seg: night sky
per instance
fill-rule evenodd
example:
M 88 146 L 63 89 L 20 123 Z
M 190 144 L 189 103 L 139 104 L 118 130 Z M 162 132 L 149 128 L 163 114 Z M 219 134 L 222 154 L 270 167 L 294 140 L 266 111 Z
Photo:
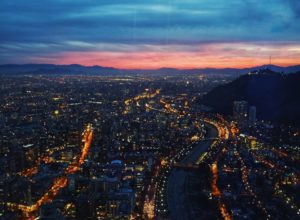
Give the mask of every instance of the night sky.
M 272 56 L 272 63 L 284 66 L 300 64 L 300 0 L 154 0 L 148 1 L 134 0 L 0 0 L 0 64 L 42 63 L 95 65 L 110 66 L 121 68 L 155 68 L 166 67 L 185 68 L 208 67 L 248 67 L 269 63 L 269 57 Z

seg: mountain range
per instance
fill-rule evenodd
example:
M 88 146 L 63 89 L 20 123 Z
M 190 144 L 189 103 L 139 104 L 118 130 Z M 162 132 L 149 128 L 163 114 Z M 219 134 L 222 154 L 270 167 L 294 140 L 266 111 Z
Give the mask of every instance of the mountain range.
M 288 73 L 300 71 L 300 65 L 284 67 L 273 65 L 266 65 L 249 68 L 210 68 L 181 69 L 169 68 L 163 68 L 151 70 L 135 69 L 130 70 L 126 69 L 119 69 L 110 67 L 96 66 L 84 66 L 76 64 L 66 65 L 42 64 L 5 64 L 0 66 L 0 74 L 93 74 L 108 75 L 131 74 L 171 74 L 175 75 L 186 74 L 228 74 L 239 75 L 243 74 L 260 69 L 268 68 L 273 70 L 277 72 Z

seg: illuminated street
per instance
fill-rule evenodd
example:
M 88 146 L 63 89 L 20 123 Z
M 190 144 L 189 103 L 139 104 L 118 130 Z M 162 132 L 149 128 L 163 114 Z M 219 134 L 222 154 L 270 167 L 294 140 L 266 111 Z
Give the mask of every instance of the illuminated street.
M 79 161 L 75 162 L 75 165 L 73 164 L 69 166 L 66 170 L 64 175 L 54 180 L 52 185 L 50 189 L 48 189 L 46 193 L 34 204 L 30 206 L 24 206 L 26 205 L 8 203 L 8 205 L 12 210 L 16 210 L 20 209 L 23 213 L 24 217 L 30 219 L 34 219 L 34 217 L 40 206 L 46 203 L 51 203 L 56 196 L 62 188 L 66 187 L 68 183 L 67 176 L 68 175 L 74 173 L 80 169 L 80 165 L 83 164 L 84 160 L 86 157 L 92 142 L 93 135 L 93 131 L 91 125 L 89 124 L 85 130 L 83 134 L 83 141 L 82 139 L 83 145 L 82 150 Z M 26 173 L 22 175 L 26 176 Z

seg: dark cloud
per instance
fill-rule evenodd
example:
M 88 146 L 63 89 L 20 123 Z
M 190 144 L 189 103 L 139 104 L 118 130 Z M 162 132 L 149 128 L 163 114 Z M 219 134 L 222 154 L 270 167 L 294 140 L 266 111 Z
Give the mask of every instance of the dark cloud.
M 272 41 L 276 42 L 283 41 L 300 41 L 300 29 L 298 24 L 300 19 L 300 5 L 298 0 L 243 0 L 213 0 L 209 1 L 195 0 L 155 0 L 151 1 L 129 0 L 84 0 L 33 0 L 29 1 L 17 0 L 1 0 L 0 5 L 0 27 L 1 31 L 0 42 L 1 53 L 13 54 L 30 53 L 42 53 L 75 50 L 84 50 L 91 49 L 90 44 L 101 44 L 110 43 L 134 45 L 139 44 L 164 44 L 168 43 L 187 44 L 197 44 L 209 41 L 217 42 L 236 41 L 240 42 L 247 41 Z M 82 42 L 72 45 L 67 42 Z M 48 47 L 44 45 L 52 45 Z

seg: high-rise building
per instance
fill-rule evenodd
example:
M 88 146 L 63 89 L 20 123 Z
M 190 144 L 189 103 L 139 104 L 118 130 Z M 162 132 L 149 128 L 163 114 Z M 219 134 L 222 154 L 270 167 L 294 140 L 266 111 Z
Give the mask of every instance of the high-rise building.
M 70 191 L 74 191 L 76 187 L 76 181 L 75 177 L 76 179 L 75 175 L 69 175 L 68 179 L 69 185 L 68 187 Z
M 243 127 L 247 124 L 248 114 L 248 102 L 244 101 L 234 101 L 233 106 L 233 116 L 236 121 L 237 121 L 238 127 Z
M 255 124 L 257 119 L 256 118 L 256 107 L 254 106 L 250 106 L 249 109 L 249 125 L 253 125 Z
M 39 146 L 37 145 L 32 144 L 28 144 L 23 146 L 23 151 L 25 156 L 26 162 L 27 164 L 25 165 L 29 166 L 33 166 L 35 161 L 36 161 L 39 155 Z

